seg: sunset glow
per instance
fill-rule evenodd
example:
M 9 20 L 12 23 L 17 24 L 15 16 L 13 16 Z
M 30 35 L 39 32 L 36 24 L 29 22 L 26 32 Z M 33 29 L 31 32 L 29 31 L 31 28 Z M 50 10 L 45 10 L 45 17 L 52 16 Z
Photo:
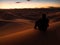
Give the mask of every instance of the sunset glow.
M 51 6 L 56 7 L 60 7 L 59 4 L 51 3 L 44 3 L 40 2 L 42 3 L 38 2 L 24 2 L 20 3 L 12 2 L 5 3 L 7 2 L 3 3 L 0 3 L 0 9 L 11 9 L 18 8 L 16 9 L 21 8 L 43 8 L 41 7 L 46 8 Z

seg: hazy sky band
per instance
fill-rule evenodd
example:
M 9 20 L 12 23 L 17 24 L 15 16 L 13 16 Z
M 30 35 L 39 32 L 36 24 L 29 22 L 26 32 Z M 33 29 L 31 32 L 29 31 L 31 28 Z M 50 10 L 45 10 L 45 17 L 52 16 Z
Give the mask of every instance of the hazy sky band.
M 25 7 L 26 8 L 27 7 L 28 8 L 32 6 L 32 8 L 37 7 L 41 6 L 39 7 L 41 7 L 54 6 L 60 7 L 60 0 L 33 0 L 29 1 L 25 0 L 0 0 L 0 8 L 5 8 L 3 7 L 8 8 L 21 8 Z M 15 3 L 17 2 L 22 2 L 20 3 Z M 23 5 L 23 3 L 24 3 L 24 4 Z M 5 5 L 6 5 L 6 6 L 5 7 Z M 10 5 L 10 6 L 9 7 L 9 5 Z M 17 5 L 17 6 L 16 7 L 16 5 Z M 30 6 L 29 7 L 29 5 L 30 5 Z

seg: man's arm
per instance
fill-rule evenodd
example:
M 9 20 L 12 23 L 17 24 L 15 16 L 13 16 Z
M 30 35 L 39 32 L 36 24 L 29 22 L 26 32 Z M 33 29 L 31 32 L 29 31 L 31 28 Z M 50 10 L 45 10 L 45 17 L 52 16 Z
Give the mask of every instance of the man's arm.
M 48 24 L 48 28 L 49 26 L 49 18 L 47 22 Z
M 37 29 L 38 21 L 36 21 L 35 24 L 34 29 Z

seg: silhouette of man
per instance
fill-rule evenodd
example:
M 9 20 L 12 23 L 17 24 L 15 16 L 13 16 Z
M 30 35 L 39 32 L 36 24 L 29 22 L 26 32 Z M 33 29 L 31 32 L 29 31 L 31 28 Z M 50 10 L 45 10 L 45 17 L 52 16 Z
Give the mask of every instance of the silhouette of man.
M 40 31 L 44 31 L 44 33 L 47 29 L 49 25 L 48 22 L 49 24 L 49 20 L 46 16 L 46 14 L 42 14 L 42 18 L 40 18 L 37 22 L 36 20 L 34 28 L 40 30 Z

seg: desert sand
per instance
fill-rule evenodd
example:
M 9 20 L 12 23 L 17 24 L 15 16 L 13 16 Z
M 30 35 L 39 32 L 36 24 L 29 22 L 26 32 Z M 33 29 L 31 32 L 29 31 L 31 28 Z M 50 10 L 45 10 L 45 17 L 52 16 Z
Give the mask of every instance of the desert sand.
M 48 30 L 45 33 L 38 30 L 35 30 L 33 27 L 34 26 L 34 23 L 32 23 L 31 21 L 28 21 L 28 20 L 23 20 L 23 19 L 21 19 L 17 21 L 15 20 L 15 21 L 13 21 L 13 23 L 10 23 L 8 24 L 3 27 L 3 30 L 6 29 L 5 31 L 2 31 L 3 33 L 0 34 L 1 36 L 0 36 L 0 45 L 60 45 L 59 41 L 60 42 L 60 35 L 59 34 L 60 34 L 60 22 L 51 23 L 51 24 L 49 24 L 49 27 Z M 20 24 L 22 24 L 20 25 Z M 22 20 L 23 20 L 23 21 Z M 22 23 L 21 23 L 22 22 Z M 22 25 L 22 26 L 21 26 Z M 13 27 L 13 28 L 12 27 Z M 21 28 L 20 28 L 21 27 Z M 9 30 L 9 31 L 8 31 Z M 16 31 L 15 31 L 16 30 Z
M 45 10 L 43 9 L 43 10 L 42 9 L 40 10 L 38 9 L 36 10 L 34 9 L 34 10 L 27 9 L 26 11 L 24 8 L 23 10 L 19 10 L 18 8 L 17 10 L 7 10 L 7 11 L 5 10 L 3 11 L 1 9 L 0 18 L 2 18 L 2 15 L 4 17 L 4 14 L 5 16 L 7 15 L 7 17 L 3 18 L 4 19 L 6 18 L 6 19 L 10 19 L 8 18 L 9 17 L 9 15 L 13 15 L 13 16 L 16 16 L 16 18 L 13 19 L 13 17 L 12 17 L 13 20 L 0 20 L 0 21 L 4 21 L 4 22 L 7 21 L 8 23 L 5 23 L 2 27 L 0 23 L 0 45 L 60 45 L 60 12 L 59 9 L 58 10 L 56 9 L 56 10 L 55 9 L 52 9 L 52 10 L 51 9 L 45 9 Z M 41 15 L 41 12 L 44 12 L 44 11 L 47 12 L 48 19 L 49 18 L 50 22 L 49 22 L 49 26 L 46 32 L 42 32 L 36 29 L 34 29 L 34 24 L 35 24 L 36 19 L 38 19 L 40 16 Z M 8 13 L 10 13 L 8 14 Z M 5 14 L 7 14 L 5 15 Z M 42 11 L 41 10 L 42 10 Z M 47 11 L 46 11 L 47 10 Z M 52 11 L 53 10 L 53 11 Z M 41 12 L 40 12 L 41 11 Z M 52 12 L 51 11 L 52 11 Z M 11 18 L 11 17 L 10 18 Z

